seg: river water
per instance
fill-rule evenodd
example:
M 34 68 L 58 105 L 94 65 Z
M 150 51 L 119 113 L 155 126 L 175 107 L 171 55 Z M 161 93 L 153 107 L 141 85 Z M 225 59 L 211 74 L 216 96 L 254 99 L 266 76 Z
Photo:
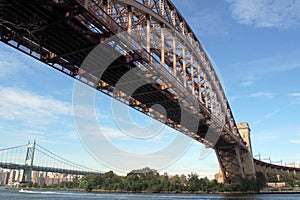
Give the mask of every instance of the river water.
M 12 200 L 16 200 L 23 199 L 21 200 L 34 199 L 59 200 L 65 199 L 74 200 L 85 199 L 92 200 L 90 199 L 105 200 L 160 200 L 194 200 L 198 199 L 211 200 L 300 200 L 300 194 L 268 194 L 246 195 L 235 195 L 213 194 L 142 194 L 120 193 L 91 193 L 71 191 L 33 191 L 33 190 L 22 192 L 15 190 L 0 188 L 0 199 L 3 200 L 7 199 Z

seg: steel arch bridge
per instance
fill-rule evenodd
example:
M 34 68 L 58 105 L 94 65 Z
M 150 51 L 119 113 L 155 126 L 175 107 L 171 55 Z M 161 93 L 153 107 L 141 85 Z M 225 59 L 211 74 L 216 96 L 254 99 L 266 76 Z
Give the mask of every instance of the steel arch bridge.
M 252 154 L 239 132 L 222 86 L 212 63 L 195 34 L 182 15 L 170 0 L 0 0 L 0 31 L 1 41 L 7 44 L 92 87 L 111 96 L 185 134 L 215 150 L 223 176 L 225 182 L 229 183 L 241 177 L 246 178 L 255 176 Z M 81 64 L 90 52 L 97 46 L 115 35 L 125 32 L 130 35 L 133 30 L 147 30 L 139 37 L 144 39 L 138 50 L 127 51 L 126 43 L 120 41 L 118 45 L 112 46 L 116 52 L 122 52 L 118 58 L 112 63 L 108 67 L 100 78 L 92 70 L 88 71 L 81 68 Z M 138 69 L 157 83 L 147 84 L 135 91 L 128 99 L 125 92 L 121 95 L 114 95 L 114 90 L 120 78 L 133 68 Z M 196 128 L 181 124 L 181 117 L 183 113 L 199 124 Z M 151 105 L 159 104 L 163 106 L 167 112 L 165 117 L 158 111 L 151 109 Z M 152 42 L 161 47 L 158 49 L 152 48 Z M 207 134 L 208 130 L 212 130 L 214 136 L 212 137 Z M 156 28 L 156 33 L 151 32 L 150 28 Z M 144 78 L 136 74 L 136 79 Z M 149 63 L 152 68 L 146 67 Z M 133 83 L 128 83 L 128 87 Z M 194 108 L 199 106 L 199 110 Z

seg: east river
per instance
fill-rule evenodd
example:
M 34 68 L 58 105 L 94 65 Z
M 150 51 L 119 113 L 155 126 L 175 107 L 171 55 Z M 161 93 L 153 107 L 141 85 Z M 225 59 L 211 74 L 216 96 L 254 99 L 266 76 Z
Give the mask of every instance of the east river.
M 64 191 L 47 191 L 43 190 L 35 191 L 34 190 L 24 191 L 15 190 L 0 188 L 0 199 L 3 200 L 7 199 L 11 200 L 24 199 L 45 199 L 58 200 L 67 199 L 74 200 L 79 199 L 83 199 L 112 200 L 167 200 L 194 200 L 198 199 L 211 200 L 300 200 L 300 194 L 265 194 L 243 195 L 236 195 L 214 194 L 143 194 L 121 193 L 88 193 L 84 192 Z

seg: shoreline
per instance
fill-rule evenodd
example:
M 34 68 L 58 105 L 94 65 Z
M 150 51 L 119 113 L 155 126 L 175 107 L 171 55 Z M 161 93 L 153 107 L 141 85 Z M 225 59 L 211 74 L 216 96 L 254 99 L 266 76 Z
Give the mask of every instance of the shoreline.
M 259 194 L 300 194 L 300 191 L 260 191 L 262 192 L 258 193 Z
M 103 189 L 95 190 L 89 192 L 82 189 L 70 188 L 21 188 L 17 188 L 2 186 L 0 186 L 0 188 L 12 190 L 19 190 L 23 189 L 24 190 L 41 191 L 45 190 L 46 191 L 73 191 L 77 192 L 98 193 L 122 193 L 127 194 L 125 193 L 132 194 L 184 194 L 211 194 L 232 195 L 237 195 L 244 194 L 249 195 L 254 194 L 252 195 L 259 194 L 300 194 L 300 190 L 277 191 L 269 191 L 263 190 L 259 192 L 250 192 L 252 191 L 246 192 L 214 192 L 206 191 L 208 192 L 203 191 L 191 192 L 185 191 L 171 192 L 165 191 L 159 192 L 139 191 L 140 192 L 128 191 L 108 190 L 101 190 Z

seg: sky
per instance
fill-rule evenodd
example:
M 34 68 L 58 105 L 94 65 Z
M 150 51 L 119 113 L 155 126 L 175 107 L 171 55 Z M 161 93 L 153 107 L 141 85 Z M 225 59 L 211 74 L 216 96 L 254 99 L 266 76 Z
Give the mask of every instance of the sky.
M 286 0 L 209 0 L 191 0 L 187 1 L 173 0 L 174 3 L 191 27 L 206 50 L 213 60 L 220 77 L 224 84 L 224 88 L 236 122 L 248 122 L 251 129 L 252 146 L 254 155 L 260 154 L 262 159 L 271 158 L 272 162 L 294 163 L 300 166 L 300 125 L 299 121 L 300 103 L 300 39 L 300 1 Z M 73 111 L 73 92 L 75 80 L 1 43 L 0 50 L 0 149 L 23 144 L 36 139 L 37 143 L 57 154 L 79 164 L 103 171 L 113 170 L 121 174 L 125 172 L 120 168 L 99 161 L 91 151 L 81 139 L 82 135 L 77 132 Z M 106 131 L 108 140 L 115 146 L 133 154 L 145 155 L 170 146 L 177 137 L 189 141 L 191 145 L 169 163 L 160 168 L 160 172 L 167 172 L 171 174 L 196 172 L 199 176 L 212 178 L 218 170 L 218 164 L 214 151 L 207 149 L 203 145 L 188 138 L 182 134 L 163 126 L 155 137 L 140 140 L 125 135 L 114 122 L 114 114 L 111 108 L 115 101 L 99 92 L 95 92 L 95 114 L 102 130 Z M 147 127 L 152 120 L 128 108 L 132 121 L 141 127 Z M 126 157 L 122 156 L 119 161 L 120 165 L 126 165 Z M 103 155 L 108 154 L 108 150 L 103 149 Z M 177 147 L 173 145 L 175 151 Z

